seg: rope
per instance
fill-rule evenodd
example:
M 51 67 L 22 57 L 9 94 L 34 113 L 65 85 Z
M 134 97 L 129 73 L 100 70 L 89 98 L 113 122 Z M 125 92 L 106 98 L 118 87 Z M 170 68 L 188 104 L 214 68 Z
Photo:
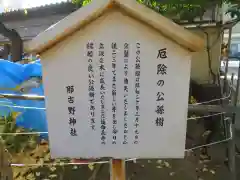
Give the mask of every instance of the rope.
M 9 164 L 13 167 L 25 167 L 42 166 L 46 166 L 59 165 L 63 166 L 70 165 L 79 165 L 98 164 L 105 164 L 110 162 L 108 161 L 97 161 L 93 162 L 88 162 L 70 163 L 40 163 L 30 164 L 26 164 L 18 163 L 20 164 L 13 163 Z M 231 137 L 226 139 L 210 143 L 203 145 L 196 146 L 192 148 L 184 150 L 187 151 L 185 152 L 191 151 L 205 147 L 209 147 L 215 145 L 226 142 L 232 139 L 232 133 L 230 133 Z M 14 135 L 12 136 L 19 135 L 27 135 L 44 134 L 48 134 L 48 132 L 24 132 L 22 133 L 0 133 L 0 137 L 2 135 Z M 46 110 L 46 108 L 31 107 L 19 106 L 9 105 L 5 104 L 1 104 L 0 106 L 12 108 L 30 109 L 39 110 Z M 225 114 L 225 112 L 221 112 L 223 113 L 217 113 L 209 115 L 203 116 L 193 117 L 186 119 L 189 120 L 193 120 L 198 119 Z M 231 91 L 228 96 L 223 98 L 215 99 L 209 101 L 198 103 L 193 104 L 193 105 L 197 105 L 204 104 L 217 101 L 226 99 L 230 98 L 231 94 Z M 137 158 L 133 158 L 131 159 L 127 159 L 126 162 L 131 161 L 135 161 L 136 159 Z
M 215 99 L 207 101 L 196 103 L 195 103 L 191 105 L 195 105 L 208 104 L 209 103 L 218 101 L 228 99 L 231 97 L 232 92 L 232 88 L 231 87 L 231 91 L 230 91 L 228 96 L 217 99 Z
M 44 134 L 48 134 L 48 132 L 22 132 L 18 133 L 0 133 L 0 136 L 7 135 L 11 136 L 20 135 L 33 135 Z
M 17 133 L 0 133 L 0 136 L 7 135 L 11 136 L 22 135 L 35 135 L 44 134 L 48 134 L 48 132 L 21 132 Z M 187 119 L 188 120 L 193 120 L 200 119 L 208 117 L 217 116 L 217 115 L 226 114 L 224 113 L 214 113 L 216 114 L 212 114 L 203 116 L 192 117 Z M 228 118 L 224 120 L 229 120 Z
M 49 166 L 58 165 L 62 166 L 73 165 L 80 165 L 97 164 L 105 164 L 110 162 L 108 161 L 96 161 L 92 162 L 87 162 L 71 163 L 41 163 L 25 164 L 21 164 L 11 163 L 11 166 L 14 167 L 26 167 L 43 166 Z M 232 137 L 222 140 L 210 143 L 203 145 L 196 146 L 192 148 L 184 150 L 186 151 L 184 152 L 187 152 L 203 148 L 204 147 L 208 147 L 219 144 L 226 142 L 232 139 Z M 138 159 L 136 158 L 130 158 L 132 159 L 127 159 L 126 162 L 132 161 L 136 161 Z
M 26 164 L 18 163 L 20 164 L 13 163 L 9 164 L 13 167 L 25 167 L 42 166 L 49 166 L 58 165 L 62 166 L 73 165 L 80 165 L 97 164 L 105 164 L 110 162 L 108 161 L 95 161 L 93 162 L 87 162 L 71 163 L 66 163 L 62 162 L 58 163 L 38 163 L 30 164 Z M 194 148 L 186 149 L 185 152 L 187 152 L 203 148 L 204 147 L 209 147 L 226 142 L 227 142 L 233 139 L 232 138 L 231 125 L 230 126 L 230 137 L 226 139 L 210 143 L 193 147 Z M 130 158 L 132 159 L 127 159 L 126 162 L 131 161 L 135 161 L 138 159 L 136 158 Z
M 186 120 L 193 120 L 205 118 L 219 115 L 225 114 L 225 112 L 221 113 L 217 113 L 203 116 L 191 117 Z
M 187 151 L 185 152 L 192 151 L 198 149 L 200 149 L 204 147 L 209 147 L 215 145 L 220 144 L 224 142 L 226 142 L 232 139 L 233 138 L 229 138 L 222 140 L 210 143 L 203 145 L 196 146 L 192 148 L 184 150 Z
M 58 165 L 62 166 L 73 165 L 82 165 L 97 164 L 106 164 L 110 162 L 108 161 L 96 161 L 94 162 L 87 162 L 71 163 L 62 163 L 64 162 L 60 163 L 62 162 L 58 163 L 41 163 L 25 164 L 16 164 L 12 163 L 11 166 L 14 167 L 26 167 L 41 166 L 49 166 Z M 137 158 L 133 158 L 129 159 L 124 160 L 127 162 L 131 161 L 135 161 L 136 159 Z
M 21 106 L 9 105 L 5 104 L 1 104 L 0 106 L 5 107 L 14 108 L 23 109 L 27 109 L 40 110 L 46 110 L 46 108 L 33 107 Z

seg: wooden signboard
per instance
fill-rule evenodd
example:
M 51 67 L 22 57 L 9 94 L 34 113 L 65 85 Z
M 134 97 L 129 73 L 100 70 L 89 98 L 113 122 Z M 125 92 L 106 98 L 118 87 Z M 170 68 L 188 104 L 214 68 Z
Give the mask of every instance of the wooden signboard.
M 191 64 L 191 53 L 203 48 L 203 40 L 162 16 L 133 0 L 96 0 L 88 5 L 78 10 L 45 31 L 28 43 L 27 50 L 40 54 L 43 68 L 43 78 L 46 103 L 51 153 L 52 157 L 89 158 L 111 157 L 116 159 L 135 158 L 184 158 L 189 83 Z

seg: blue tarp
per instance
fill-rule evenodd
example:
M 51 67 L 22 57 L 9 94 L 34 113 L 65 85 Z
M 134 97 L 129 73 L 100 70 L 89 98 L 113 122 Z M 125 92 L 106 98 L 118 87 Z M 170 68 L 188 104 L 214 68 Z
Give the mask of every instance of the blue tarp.
M 0 99 L 0 116 L 7 116 L 11 112 L 20 112 L 16 120 L 16 124 L 22 127 L 32 129 L 39 132 L 47 132 L 47 123 L 45 110 L 43 110 L 45 107 L 45 101 L 22 100 Z M 37 78 L 42 79 L 42 72 L 40 60 L 35 61 L 29 64 L 24 65 L 0 59 L 0 93 L 21 94 L 23 93 L 20 90 L 23 84 L 32 78 Z M 44 93 L 42 84 L 40 82 L 39 87 L 35 87 L 30 85 L 30 89 L 28 89 L 28 92 L 23 94 L 30 94 L 43 95 Z M 33 107 L 31 108 L 22 108 L 24 107 Z

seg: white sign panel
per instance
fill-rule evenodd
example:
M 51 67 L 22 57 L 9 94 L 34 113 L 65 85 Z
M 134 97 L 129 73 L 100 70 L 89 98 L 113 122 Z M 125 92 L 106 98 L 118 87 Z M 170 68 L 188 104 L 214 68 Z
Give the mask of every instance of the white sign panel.
M 84 32 L 78 32 L 66 41 L 62 42 L 43 56 L 43 78 L 49 131 L 50 147 L 52 157 L 89 158 L 109 157 L 120 158 L 180 158 L 184 157 L 186 130 L 188 97 L 190 73 L 190 58 L 187 51 L 172 42 L 161 36 L 153 30 L 146 27 L 133 20 L 129 20 L 124 15 L 121 19 L 126 18 L 125 22 L 114 21 L 111 13 L 109 20 L 112 24 L 98 22 L 88 26 Z M 136 30 L 141 28 L 141 31 Z
M 72 82 L 66 83 L 66 87 L 61 87 L 65 92 L 63 96 L 64 103 L 57 106 L 64 106 L 64 111 L 58 113 L 63 114 L 55 117 L 65 119 L 58 124 L 55 120 L 56 126 L 50 127 L 50 140 L 53 156 L 86 157 L 113 157 L 117 158 L 138 157 L 144 158 L 151 157 L 182 157 L 184 151 L 186 122 L 187 96 L 188 92 L 184 86 L 188 88 L 189 72 L 184 65 L 190 61 L 175 58 L 171 58 L 171 51 L 164 47 L 160 47 L 158 51 L 153 51 L 153 55 L 148 58 L 141 43 L 118 43 L 88 42 L 86 45 L 84 63 L 79 67 L 78 77 Z M 63 136 L 69 140 L 63 144 L 56 144 L 57 140 L 51 139 L 51 133 L 57 133 L 60 140 Z M 68 127 L 66 128 L 57 128 L 58 125 Z M 50 113 L 52 107 L 48 107 Z M 187 91 L 182 93 L 181 89 Z M 183 74 L 185 69 L 187 74 Z

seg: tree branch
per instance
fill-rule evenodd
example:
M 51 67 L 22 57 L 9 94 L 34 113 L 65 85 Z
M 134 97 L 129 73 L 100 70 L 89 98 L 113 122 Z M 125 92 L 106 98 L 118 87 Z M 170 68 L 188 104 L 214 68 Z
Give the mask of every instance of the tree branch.
M 96 180 L 96 178 L 100 171 L 103 167 L 104 164 L 97 164 L 96 167 L 95 167 L 93 172 L 91 176 L 88 180 Z

